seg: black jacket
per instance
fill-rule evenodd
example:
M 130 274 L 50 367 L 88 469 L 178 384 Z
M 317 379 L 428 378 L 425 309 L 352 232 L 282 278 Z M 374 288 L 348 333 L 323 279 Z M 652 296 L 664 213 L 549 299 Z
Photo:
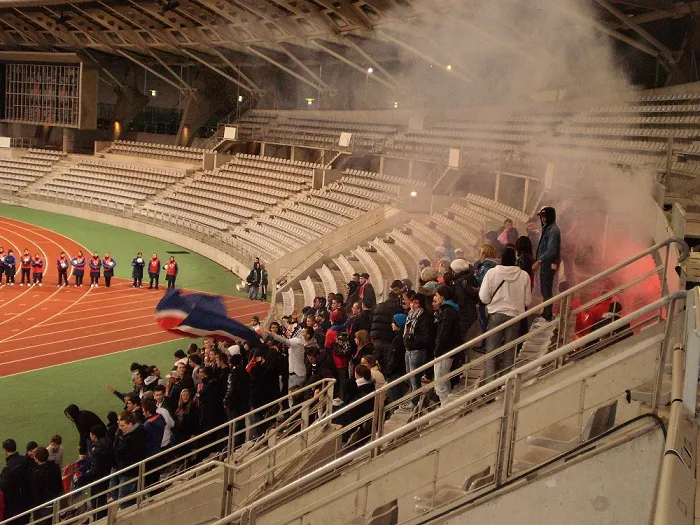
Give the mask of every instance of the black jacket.
M 404 330 L 404 343 L 406 351 L 426 350 L 429 356 L 432 356 L 435 343 L 435 325 L 432 313 L 424 311 L 417 319 L 415 328 L 411 331 L 408 324 Z
M 373 412 L 374 408 L 374 399 L 370 399 L 355 407 L 339 417 L 338 423 L 344 426 L 348 425 L 361 418 Z M 355 380 L 350 380 L 346 386 L 347 392 L 345 404 L 348 405 L 375 391 L 374 383 L 371 382 L 358 387 Z
M 114 446 L 114 451 L 116 463 L 116 469 L 120 470 L 141 461 L 145 457 L 146 441 L 146 434 L 142 424 L 138 424 L 125 434 L 118 432 Z M 129 476 L 136 476 L 136 471 L 128 473 Z
M 31 508 L 31 459 L 16 453 L 6 457 L 6 465 L 0 473 L 0 491 L 4 494 L 5 512 L 2 519 L 7 519 Z
M 31 475 L 31 489 L 32 505 L 37 506 L 57 498 L 63 494 L 62 476 L 60 467 L 52 461 L 48 461 L 44 463 L 36 465 L 32 470 Z
M 365 283 L 364 288 L 360 285 L 360 290 L 361 298 L 363 302 L 367 301 L 370 307 L 374 307 L 377 303 L 376 298 L 376 294 L 372 284 L 370 283 Z
M 203 431 L 209 430 L 219 425 L 225 421 L 224 407 L 223 403 L 225 391 L 221 388 L 221 384 L 215 378 L 206 379 L 199 394 L 200 404 L 200 430 Z
M 86 454 L 90 441 L 89 436 L 91 427 L 94 425 L 99 425 L 104 427 L 104 424 L 100 418 L 93 412 L 86 410 L 81 410 L 75 405 L 69 405 L 64 412 L 70 415 L 79 433 L 79 453 L 82 455 Z
M 373 311 L 371 326 L 370 331 L 370 335 L 373 341 L 378 340 L 387 342 L 391 342 L 394 336 L 392 328 L 393 316 L 397 313 L 402 312 L 395 297 L 390 297 L 389 299 L 378 304 Z M 385 363 L 381 363 L 383 367 Z
M 328 352 L 321 350 L 317 359 L 316 364 L 311 364 L 310 361 L 306 360 L 306 376 L 307 378 L 305 382 L 306 385 L 312 384 L 323 379 L 331 379 L 336 377 L 336 370 L 335 363 L 332 357 Z
M 435 343 L 434 356 L 438 357 L 459 346 L 462 342 L 461 338 L 458 308 L 456 304 L 451 301 L 445 301 L 440 307 L 436 315 L 437 325 L 437 333 Z
M 242 364 L 233 366 L 229 375 L 224 402 L 226 407 L 230 410 L 235 412 L 240 415 L 247 413 L 250 409 L 250 377 Z
M 455 279 L 453 289 L 455 293 L 455 302 L 459 305 L 460 333 L 462 340 L 465 340 L 468 329 L 476 320 L 478 316 L 477 307 L 479 301 L 477 280 L 473 270 L 470 269 L 464 272 L 460 272 Z
M 109 475 L 111 470 L 115 465 L 115 460 L 114 453 L 110 439 L 105 437 L 92 442 L 88 450 L 88 464 L 87 469 L 83 475 L 79 479 L 79 485 L 85 485 L 105 477 Z
M 385 356 L 385 362 L 383 366 L 382 372 L 388 381 L 390 376 L 402 375 L 406 373 L 405 366 L 405 347 L 403 337 L 403 330 L 394 333 L 394 337 L 389 348 L 388 352 Z
M 266 356 L 265 362 L 257 363 L 251 367 L 249 372 L 251 381 L 250 400 L 251 408 L 257 408 L 267 404 L 279 398 L 280 390 L 279 391 L 278 372 L 275 363 Z
M 175 417 L 176 425 L 174 435 L 177 443 L 181 443 L 188 440 L 199 433 L 199 422 L 200 418 L 199 411 L 192 400 L 190 403 L 190 409 L 188 413 L 181 412 L 178 410 L 175 411 Z

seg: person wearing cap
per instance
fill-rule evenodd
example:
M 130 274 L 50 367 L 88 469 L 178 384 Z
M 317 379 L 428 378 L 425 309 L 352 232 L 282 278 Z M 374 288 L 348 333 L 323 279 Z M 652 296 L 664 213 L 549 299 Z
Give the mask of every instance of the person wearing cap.
M 536 253 L 536 258 L 532 268 L 534 273 L 539 270 L 541 293 L 544 301 L 551 299 L 553 295 L 554 278 L 559 267 L 561 259 L 560 249 L 561 245 L 561 234 L 556 222 L 556 210 L 552 207 L 546 206 L 540 209 L 539 215 L 542 226 L 542 230 Z M 549 322 L 552 318 L 552 305 L 544 307 L 543 317 Z
M 514 249 L 507 248 L 503 251 L 501 264 L 489 271 L 485 277 L 479 292 L 480 300 L 486 305 L 488 313 L 488 323 L 487 330 L 490 331 L 507 322 L 526 311 L 528 306 L 532 301 L 529 275 L 516 265 L 516 254 Z M 512 347 L 508 351 L 503 352 L 486 362 L 484 366 L 484 378 L 487 382 L 492 380 L 500 374 L 509 372 L 514 364 L 516 348 Z M 520 336 L 520 324 L 516 323 L 489 336 L 486 341 L 486 350 L 490 353 Z
M 438 285 L 439 272 L 435 268 L 431 267 L 427 267 L 422 270 L 420 274 L 420 285 L 431 292 L 434 292 Z
M 467 336 L 470 328 L 478 318 L 477 306 L 479 301 L 478 286 L 473 268 L 465 259 L 456 259 L 451 263 L 450 267 L 454 275 L 454 280 L 455 302 L 459 305 L 460 335 L 463 342 L 467 342 Z
M 373 286 L 370 281 L 370 277 L 368 273 L 362 273 L 360 276 L 360 284 L 359 295 L 360 299 L 369 303 L 371 308 L 375 307 L 377 303 L 376 296 Z

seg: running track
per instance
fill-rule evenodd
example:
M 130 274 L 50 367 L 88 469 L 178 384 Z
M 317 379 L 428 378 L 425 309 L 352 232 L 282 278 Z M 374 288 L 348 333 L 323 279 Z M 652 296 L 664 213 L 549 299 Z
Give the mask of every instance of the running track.
M 20 266 L 18 261 L 15 286 L 0 285 L 0 377 L 178 339 L 178 337 L 162 330 L 153 319 L 154 307 L 163 295 L 163 290 L 133 289 L 129 280 L 113 278 L 111 288 L 105 288 L 103 278 L 98 289 L 90 289 L 87 270 L 85 280 L 89 284 L 77 289 L 72 285 L 74 281 L 69 273 L 70 287 L 57 287 L 57 274 L 55 262 L 62 250 L 72 257 L 81 248 L 87 257 L 91 251 L 73 240 L 41 227 L 0 216 L 0 246 L 13 249 L 17 259 L 26 247 L 33 254 L 39 252 L 45 260 L 44 284 L 41 288 L 20 286 Z M 253 315 L 267 314 L 268 303 L 228 297 L 224 301 L 230 316 L 247 323 Z

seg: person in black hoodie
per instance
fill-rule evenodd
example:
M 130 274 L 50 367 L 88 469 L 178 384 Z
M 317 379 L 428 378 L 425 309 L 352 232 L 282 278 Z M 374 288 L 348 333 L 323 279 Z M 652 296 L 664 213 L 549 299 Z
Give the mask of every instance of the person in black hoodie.
M 88 451 L 88 460 L 87 469 L 83 475 L 78 479 L 78 487 L 84 486 L 108 476 L 115 465 L 115 458 L 111 440 L 103 426 L 95 425 L 91 428 L 90 435 L 91 442 Z M 93 508 L 104 506 L 107 502 L 107 491 L 109 487 L 109 481 L 104 481 L 90 487 L 90 493 L 92 500 Z M 98 520 L 107 516 L 107 509 L 96 512 L 93 520 Z
M 407 315 L 401 312 L 394 315 L 392 323 L 393 337 L 390 347 L 386 364 L 386 368 L 382 371 L 386 379 L 387 383 L 394 381 L 406 373 L 405 360 L 405 347 L 403 338 Z M 404 383 L 393 387 L 389 391 L 389 397 L 392 402 L 402 397 L 405 387 Z
M 334 361 L 331 355 L 324 350 L 316 347 L 305 348 L 306 362 L 306 376 L 305 385 L 309 385 L 324 379 L 330 379 L 336 377 L 336 369 Z
M 440 286 L 433 298 L 433 307 L 435 311 L 435 317 L 437 324 L 437 331 L 434 350 L 435 358 L 439 358 L 462 343 L 460 332 L 459 307 L 454 301 L 454 291 L 446 286 Z M 451 384 L 448 380 L 439 382 L 439 378 L 448 374 L 451 370 L 452 358 L 445 358 L 434 365 L 435 383 L 435 391 L 440 399 L 441 405 L 445 405 L 451 390 Z
M 201 389 L 199 393 L 200 407 L 200 431 L 205 432 L 214 428 L 220 425 L 226 421 L 224 409 L 224 391 L 221 384 L 215 377 L 213 369 L 207 366 L 202 369 L 204 376 Z M 218 435 L 215 433 L 199 440 L 198 446 L 203 446 L 217 439 Z
M 79 434 L 79 443 L 78 447 L 80 456 L 84 456 L 87 452 L 90 442 L 89 434 L 93 425 L 100 425 L 104 426 L 104 424 L 96 414 L 87 410 L 81 410 L 74 404 L 70 404 L 64 411 L 65 416 L 74 423 Z
M 378 304 L 373 311 L 370 334 L 374 348 L 374 356 L 379 363 L 381 369 L 386 375 L 388 362 L 390 358 L 390 351 L 391 345 L 394 335 L 392 328 L 393 316 L 403 311 L 399 305 L 398 295 L 393 292 L 389 292 L 387 300 Z
M 561 234 L 556 222 L 556 210 L 552 207 L 542 207 L 539 214 L 542 226 L 542 232 L 537 248 L 536 259 L 532 267 L 533 273 L 539 270 L 541 291 L 544 302 L 553 297 L 553 290 L 554 278 L 558 269 L 561 259 L 560 247 L 561 243 Z M 552 304 L 544 308 L 543 317 L 549 322 L 552 318 Z
M 224 399 L 224 405 L 229 421 L 240 417 L 250 411 L 250 378 L 245 369 L 242 356 L 238 353 L 230 357 L 231 370 L 227 380 L 227 387 Z M 241 420 L 235 423 L 234 447 L 240 447 L 245 441 L 245 433 L 242 431 L 245 427 L 245 422 Z
M 0 473 L 0 491 L 4 495 L 5 509 L 3 519 L 8 519 L 31 508 L 31 466 L 29 458 L 18 454 L 16 442 L 12 439 L 3 440 L 2 446 L 6 461 L 6 465 Z M 12 521 L 12 525 L 24 524 L 29 522 L 29 515 Z
M 268 352 L 275 351 L 267 349 L 263 346 L 258 346 L 253 351 L 252 357 L 246 368 L 250 376 L 251 381 L 250 398 L 251 411 L 257 409 L 277 399 L 280 393 L 278 378 L 278 371 L 273 360 L 268 359 Z M 256 424 L 270 416 L 274 409 L 274 406 L 264 414 L 259 411 L 253 415 L 248 425 L 251 430 L 251 435 L 254 439 L 263 434 L 271 423 L 269 420 L 263 424 Z
M 49 453 L 45 447 L 37 447 L 34 451 L 34 460 L 37 464 L 31 471 L 31 486 L 32 506 L 36 507 L 62 496 L 63 492 L 62 476 L 60 467 L 52 461 L 48 461 Z M 50 525 L 52 518 L 52 514 L 53 510 L 52 506 L 47 506 L 33 512 L 34 524 Z
M 453 289 L 455 294 L 454 300 L 459 306 L 459 313 L 460 335 L 462 341 L 466 342 L 469 330 L 472 325 L 478 318 L 477 306 L 479 301 L 478 292 L 478 286 L 473 267 L 467 263 L 464 259 L 457 259 L 451 262 L 451 269 L 455 273 Z
M 116 434 L 118 430 L 118 417 L 117 412 L 111 411 L 107 414 L 106 437 L 109 439 L 110 443 L 114 443 Z M 91 429 L 91 434 L 94 427 L 94 425 Z
M 119 416 L 118 424 L 119 428 L 114 445 L 114 451 L 116 463 L 115 470 L 122 470 L 141 461 L 144 457 L 146 445 L 146 437 L 144 428 L 136 419 L 132 412 L 124 410 Z M 118 495 L 119 500 L 127 497 L 136 491 L 138 471 L 135 467 L 119 475 L 118 480 L 120 485 Z M 119 504 L 122 509 L 134 504 L 133 498 Z
M 355 381 L 351 382 L 348 391 L 348 396 L 346 400 L 346 406 L 362 398 L 376 390 L 372 381 L 371 372 L 369 368 L 363 365 L 358 365 L 354 371 Z M 372 413 L 374 409 L 374 399 L 369 399 L 352 408 L 347 412 L 341 415 L 337 418 L 336 422 L 345 426 L 351 425 L 356 421 Z M 350 446 L 358 444 L 365 440 L 369 436 L 371 427 L 371 420 L 365 422 L 358 428 L 344 433 L 342 437 L 343 442 Z
M 360 287 L 359 282 L 352 280 L 347 283 L 347 290 L 346 309 L 349 311 L 352 307 L 354 303 L 360 301 L 359 292 Z

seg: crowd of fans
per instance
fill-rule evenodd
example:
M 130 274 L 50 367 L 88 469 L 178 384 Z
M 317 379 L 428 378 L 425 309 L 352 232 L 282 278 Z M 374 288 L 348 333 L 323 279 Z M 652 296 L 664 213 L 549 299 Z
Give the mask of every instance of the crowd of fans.
M 235 437 L 236 447 L 262 434 L 274 419 L 277 399 L 324 378 L 337 379 L 334 406 L 347 405 L 456 348 L 477 332 L 491 330 L 525 312 L 533 302 L 533 284 L 539 280 L 541 297 L 552 297 L 553 276 L 561 260 L 560 236 L 553 207 L 541 209 L 541 230 L 530 226 L 526 235 L 521 237 L 509 219 L 499 231 L 486 233 L 478 261 L 468 262 L 462 250 L 454 248 L 448 236 L 436 250 L 436 259 L 420 261 L 420 279 L 416 290 L 410 280 L 393 280 L 385 299 L 379 303 L 369 274 L 354 274 L 345 293 L 314 298 L 313 304 L 265 327 L 253 316 L 251 326 L 260 336 L 260 345 L 232 344 L 205 340 L 201 349 L 195 344 L 175 353 L 173 368 L 163 376 L 157 366 L 131 365 L 132 386 L 126 393 L 107 387 L 125 405 L 121 413 L 109 412 L 106 424 L 95 414 L 70 404 L 64 412 L 79 432 L 80 467 L 76 473 L 78 486 L 85 485 L 155 455 L 229 421 L 272 403 L 269 413 L 257 413 L 248 424 L 248 433 L 240 432 Z M 34 446 L 22 457 L 11 439 L 2 443 L 8 463 L 0 475 L 0 491 L 4 494 L 6 518 L 60 495 L 60 469 L 63 455 L 60 436 L 55 436 L 48 448 Z M 436 380 L 464 364 L 468 353 L 460 352 L 389 390 L 390 402 L 434 381 L 434 394 L 441 404 L 446 402 L 453 384 Z M 107 481 L 91 488 L 97 507 L 113 498 L 123 499 L 136 491 L 135 471 L 128 470 L 118 477 L 119 488 L 110 493 Z M 482 352 L 490 352 L 528 331 L 526 321 L 487 337 Z M 515 354 L 509 351 L 486 362 L 484 376 L 486 381 L 510 370 Z M 257 260 L 248 277 L 251 299 L 266 295 L 267 273 Z M 371 399 L 344 414 L 337 423 L 347 424 L 373 411 Z M 345 443 L 366 437 L 367 428 L 342 436 Z M 418 400 L 413 397 L 399 408 L 412 411 Z M 159 480 L 157 472 L 147 480 L 147 486 Z M 541 313 L 548 320 L 553 316 L 551 307 Z M 608 311 L 595 313 L 601 320 Z M 180 454 L 190 449 L 181 446 Z

